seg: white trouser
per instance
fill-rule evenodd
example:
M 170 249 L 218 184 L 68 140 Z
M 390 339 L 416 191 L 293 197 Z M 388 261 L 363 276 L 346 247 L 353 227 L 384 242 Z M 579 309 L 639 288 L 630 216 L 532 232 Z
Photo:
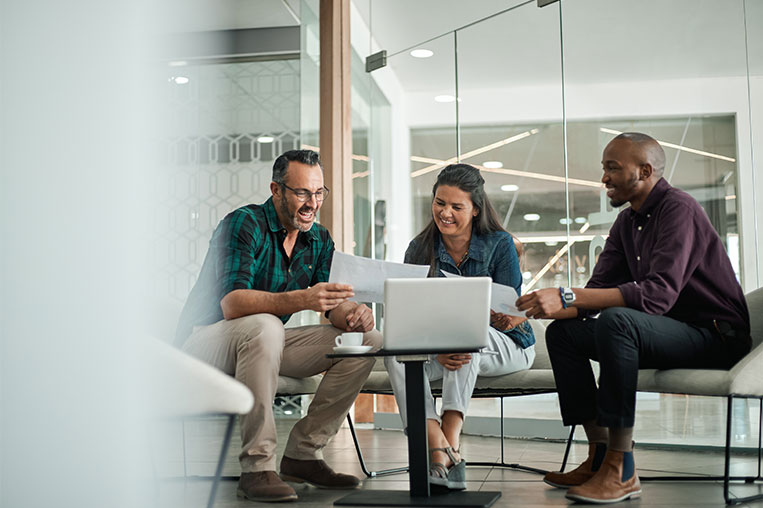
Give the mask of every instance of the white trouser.
M 499 354 L 472 354 L 472 361 L 455 371 L 447 370 L 437 361 L 436 355 L 432 355 L 424 367 L 425 395 L 425 406 L 426 418 L 442 421 L 437 412 L 429 381 L 442 379 L 442 411 L 454 410 L 466 414 L 473 390 L 478 376 L 498 376 L 530 368 L 535 358 L 534 346 L 523 349 L 507 336 L 490 326 L 488 344 L 485 350 L 497 352 Z M 397 362 L 394 357 L 385 357 L 385 364 L 404 426 L 407 428 L 405 382 L 405 365 Z

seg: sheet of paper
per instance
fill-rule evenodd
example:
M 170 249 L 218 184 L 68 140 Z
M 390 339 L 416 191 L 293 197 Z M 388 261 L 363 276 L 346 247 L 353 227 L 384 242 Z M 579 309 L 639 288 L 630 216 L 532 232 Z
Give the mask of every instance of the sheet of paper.
M 526 317 L 524 312 L 520 311 L 516 308 L 515 303 L 518 298 L 517 294 L 513 287 L 503 285 L 496 283 L 492 283 L 491 288 L 491 310 L 501 313 L 514 316 Z M 441 270 L 446 277 L 462 277 L 459 275 L 455 274 Z
M 429 270 L 428 266 L 395 263 L 355 256 L 336 251 L 335 250 L 328 282 L 349 284 L 353 286 L 355 295 L 351 300 L 361 302 L 367 302 L 384 303 L 384 280 L 391 278 L 425 278 Z

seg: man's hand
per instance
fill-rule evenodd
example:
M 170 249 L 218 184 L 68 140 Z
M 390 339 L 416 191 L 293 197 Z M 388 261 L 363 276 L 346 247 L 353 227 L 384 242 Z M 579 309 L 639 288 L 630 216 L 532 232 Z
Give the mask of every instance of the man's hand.
M 373 329 L 374 325 L 374 319 L 372 311 L 369 307 L 363 304 L 358 304 L 355 308 L 346 315 L 345 318 L 347 325 L 346 331 L 353 332 L 367 332 Z
M 490 321 L 492 326 L 497 329 L 501 331 L 509 330 L 515 327 L 526 320 L 528 318 L 524 318 L 495 312 L 491 310 L 490 313 Z
M 321 312 L 332 310 L 354 295 L 353 289 L 351 285 L 335 283 L 330 283 L 322 282 L 304 290 L 304 305 L 305 309 Z
M 459 353 L 457 354 L 441 354 L 437 356 L 437 361 L 443 365 L 447 369 L 453 371 L 457 370 L 471 361 L 472 355 L 467 353 Z
M 328 317 L 333 326 L 342 330 L 353 332 L 367 332 L 373 329 L 374 325 L 374 321 L 373 314 L 370 308 L 365 305 L 349 301 L 346 301 L 329 312 Z
M 521 311 L 526 311 L 526 316 L 530 318 L 541 319 L 549 318 L 563 310 L 563 307 L 559 288 L 546 288 L 537 290 L 522 296 L 516 301 L 517 308 Z

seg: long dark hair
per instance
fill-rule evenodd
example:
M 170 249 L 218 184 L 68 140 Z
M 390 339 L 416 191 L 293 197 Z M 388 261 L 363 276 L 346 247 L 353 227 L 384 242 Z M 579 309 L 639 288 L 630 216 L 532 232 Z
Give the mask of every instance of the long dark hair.
M 455 187 L 469 194 L 473 205 L 479 211 L 473 220 L 473 232 L 479 235 L 483 235 L 498 231 L 506 231 L 501 224 L 497 214 L 490 202 L 484 190 L 485 181 L 477 168 L 467 164 L 452 164 L 445 167 L 439 174 L 432 190 L 432 200 L 434 200 L 439 185 L 446 185 Z M 427 225 L 414 239 L 416 247 L 409 262 L 416 264 L 428 264 L 433 270 L 434 264 L 435 252 L 434 248 L 439 231 L 432 217 Z M 514 242 L 519 255 L 522 251 L 521 244 L 514 236 Z

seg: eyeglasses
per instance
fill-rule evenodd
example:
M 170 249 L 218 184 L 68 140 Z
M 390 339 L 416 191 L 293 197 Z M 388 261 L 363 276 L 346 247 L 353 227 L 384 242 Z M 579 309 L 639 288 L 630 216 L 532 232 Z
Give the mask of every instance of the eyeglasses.
M 284 183 L 280 183 L 281 186 L 292 191 L 300 202 L 307 202 L 314 196 L 317 202 L 323 202 L 327 195 L 329 194 L 330 190 L 325 186 L 321 189 L 315 192 L 310 192 L 309 190 L 301 188 L 297 189 L 290 187 Z

